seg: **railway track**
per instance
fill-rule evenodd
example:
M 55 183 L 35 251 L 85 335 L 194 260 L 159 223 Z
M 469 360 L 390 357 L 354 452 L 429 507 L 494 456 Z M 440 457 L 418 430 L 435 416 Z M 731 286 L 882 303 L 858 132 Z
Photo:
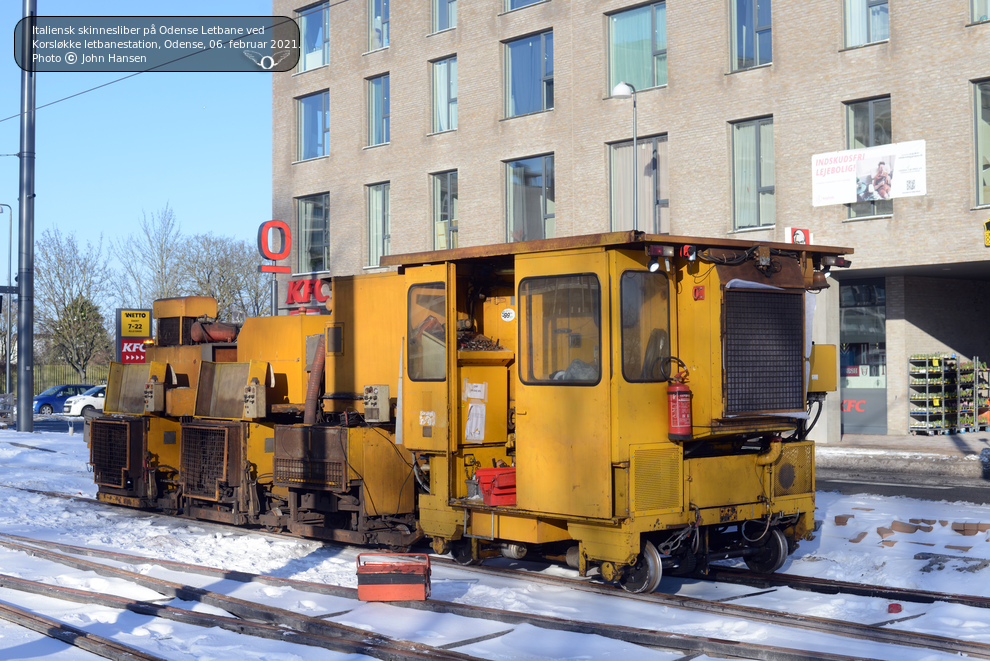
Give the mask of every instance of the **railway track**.
M 60 588 L 0 575 L 0 586 L 71 600 L 94 602 L 139 613 L 247 633 L 246 620 L 252 621 L 251 633 L 341 651 L 359 652 L 379 658 L 472 658 L 452 652 L 449 645 L 442 649 L 371 636 L 365 631 L 254 604 L 77 557 L 86 556 L 133 565 L 157 564 L 165 569 L 242 582 L 253 582 L 356 600 L 355 589 L 154 559 L 0 534 L 0 545 L 68 566 L 129 581 L 165 595 L 195 601 L 219 607 L 242 619 L 206 615 L 158 605 Z M 495 621 L 510 625 L 527 624 L 546 629 L 598 635 L 633 644 L 688 653 L 785 661 L 813 658 L 841 661 L 864 656 L 849 656 L 814 650 L 801 650 L 609 624 L 582 622 L 432 599 L 424 602 L 404 602 L 395 606 Z M 631 594 L 606 586 L 576 579 L 530 575 L 526 579 L 650 604 L 815 631 L 819 633 L 881 642 L 980 658 L 990 658 L 990 645 L 873 626 L 788 614 L 756 608 L 660 594 Z M 457 566 L 463 570 L 518 579 L 520 572 L 498 568 Z M 491 636 L 461 641 L 452 647 L 465 646 Z
M 852 623 L 674 595 L 656 593 L 647 595 L 630 594 L 610 586 L 581 579 L 549 576 L 526 572 L 526 579 L 624 599 L 636 600 L 657 605 L 844 636 L 990 659 L 990 645 L 975 643 L 897 629 L 883 627 L 909 618 L 894 619 L 875 625 Z M 781 575 L 767 576 L 716 566 L 711 573 L 712 579 L 767 589 L 784 586 L 826 594 L 848 594 L 919 603 L 948 602 L 983 608 L 990 607 L 990 599 L 971 595 L 956 595 Z M 546 628 L 584 633 L 592 633 L 637 644 L 675 648 L 686 652 L 728 655 L 729 650 L 718 648 L 717 641 L 699 642 L 678 647 L 663 639 L 664 635 L 684 638 L 676 634 L 564 621 L 519 614 L 508 614 L 503 611 L 434 600 L 419 604 L 409 603 L 404 606 L 513 623 L 527 623 Z M 355 599 L 354 589 L 290 581 L 286 579 L 182 565 L 164 561 L 121 555 L 118 559 L 123 562 L 153 563 L 191 572 L 211 572 L 214 576 L 242 581 L 263 582 Z M 459 569 L 519 579 L 519 570 L 484 566 L 464 567 L 457 565 Z M 9 487 L 35 493 L 105 506 L 99 501 L 82 496 L 32 489 Z M 113 559 L 111 553 L 61 545 L 50 545 L 64 552 Z M 198 525 L 281 538 L 286 536 L 197 521 Z M 43 543 L 7 536 L 7 543 L 31 544 L 38 547 Z M 754 650 L 752 658 L 787 658 L 762 651 Z M 731 643 L 735 656 L 739 655 L 738 643 Z M 442 558 L 433 558 L 436 563 L 450 562 Z M 182 522 L 194 521 L 179 516 Z

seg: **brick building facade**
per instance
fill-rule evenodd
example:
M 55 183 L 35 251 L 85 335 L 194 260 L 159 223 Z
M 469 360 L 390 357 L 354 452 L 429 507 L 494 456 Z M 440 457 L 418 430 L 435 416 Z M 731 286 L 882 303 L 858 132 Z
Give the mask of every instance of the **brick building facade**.
M 310 4 L 274 0 L 274 13 L 300 21 L 303 51 L 297 71 L 273 75 L 273 217 L 289 223 L 294 243 L 286 264 L 299 279 L 306 273 L 351 274 L 375 269 L 378 255 L 546 236 L 564 236 L 633 227 L 629 200 L 634 104 L 611 93 L 619 80 L 635 84 L 639 204 L 634 224 L 646 232 L 785 241 L 785 227 L 806 228 L 815 243 L 854 247 L 853 265 L 819 300 L 815 335 L 841 347 L 844 396 L 833 397 L 819 436 L 837 440 L 840 426 L 847 432 L 904 434 L 909 430 L 908 357 L 915 353 L 945 351 L 990 361 L 990 247 L 984 246 L 984 224 L 990 217 L 990 25 L 986 0 L 935 0 L 923 3 L 845 0 L 811 4 L 785 0 L 729 0 L 711 3 L 549 0 L 355 0 Z M 812 205 L 813 154 L 925 140 L 926 195 L 854 204 Z

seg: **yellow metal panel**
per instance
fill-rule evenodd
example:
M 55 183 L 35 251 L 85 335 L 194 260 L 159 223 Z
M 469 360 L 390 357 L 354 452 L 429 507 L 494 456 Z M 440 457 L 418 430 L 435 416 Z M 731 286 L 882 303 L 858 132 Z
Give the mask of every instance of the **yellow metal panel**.
M 166 415 L 173 417 L 191 416 L 195 414 L 196 392 L 196 388 L 183 387 L 179 388 L 173 388 L 166 391 Z
M 146 439 L 147 451 L 150 455 L 151 466 L 168 466 L 178 469 L 181 460 L 180 447 L 181 424 L 178 420 L 153 416 L 148 416 L 149 426 Z
M 601 379 L 596 385 L 529 385 L 519 383 L 516 409 L 517 485 L 517 504 L 522 509 L 583 517 L 608 518 L 612 515 L 612 496 L 609 425 L 609 392 L 610 356 L 606 330 L 600 351 Z M 609 283 L 605 254 L 596 248 L 545 255 L 517 256 L 516 273 L 517 287 L 524 278 L 571 274 L 595 274 L 599 283 L 602 298 L 598 302 L 601 322 L 606 325 L 609 317 L 607 306 Z M 526 369 L 526 353 L 535 349 L 520 345 L 517 361 L 521 370 Z M 525 325 L 532 312 L 525 309 L 520 300 L 519 323 Z
M 666 384 L 662 382 L 629 382 L 623 372 L 623 351 L 622 304 L 620 292 L 622 275 L 629 271 L 648 273 L 646 252 L 614 251 L 611 255 L 611 319 L 613 372 L 611 402 L 614 410 L 612 414 L 612 462 L 627 462 L 630 458 L 630 445 L 667 439 L 668 420 L 666 390 Z M 671 341 L 676 339 L 673 283 L 669 283 L 670 322 L 666 329 L 658 329 L 667 333 L 667 352 L 670 353 Z M 649 343 L 649 336 L 640 338 L 627 337 L 626 341 L 638 340 L 645 345 Z M 652 330 L 645 330 L 644 335 L 652 334 Z
M 810 359 L 810 378 L 807 390 L 811 392 L 834 392 L 837 388 L 837 354 L 835 345 L 819 344 L 813 344 Z
M 758 502 L 761 497 L 771 497 L 764 483 L 764 468 L 756 465 L 757 454 L 709 457 L 684 460 L 685 482 L 685 502 L 702 509 Z
M 274 378 L 274 386 L 267 388 L 268 405 L 304 404 L 309 377 L 306 361 L 307 337 L 322 334 L 329 319 L 327 315 L 281 315 L 283 316 L 250 318 L 246 320 L 238 336 L 237 345 L 237 361 L 242 362 L 258 361 L 270 363 Z
M 565 522 L 515 516 L 501 512 L 497 513 L 485 510 L 469 510 L 467 534 L 480 537 L 490 537 L 524 543 L 541 544 L 567 540 L 571 539 Z
M 168 366 L 164 363 L 152 361 L 144 363 L 134 364 L 111 363 L 104 407 L 104 413 L 111 413 L 142 415 L 144 411 L 144 387 L 155 376 L 160 383 L 165 383 Z
M 153 315 L 154 319 L 181 317 L 197 317 L 204 316 L 217 317 L 217 303 L 214 298 L 206 296 L 189 296 L 176 298 L 160 299 L 153 302 Z
M 403 442 L 407 447 L 427 451 L 448 451 L 450 442 L 450 423 L 449 390 L 456 366 L 456 352 L 448 349 L 456 345 L 456 336 L 454 331 L 451 280 L 447 263 L 407 269 L 405 283 L 401 292 L 401 305 L 389 311 L 395 316 L 395 310 L 402 310 L 401 327 L 403 366 Z M 444 340 L 443 347 L 438 344 L 439 338 L 423 333 L 419 334 L 420 338 L 426 337 L 423 343 L 430 342 L 435 350 L 444 352 L 446 359 L 446 374 L 443 380 L 426 381 L 409 378 L 410 352 L 409 324 L 415 329 L 425 322 L 431 314 L 443 324 Z M 426 310 L 415 301 L 409 301 L 409 290 L 416 285 L 439 282 L 446 284 L 446 310 Z M 388 351 L 388 364 L 393 367 L 398 361 L 398 346 Z
M 394 445 L 394 435 L 380 428 L 358 428 L 348 429 L 348 446 L 349 458 L 360 454 L 362 458 L 359 464 L 365 472 L 362 476 L 365 496 L 365 510 L 370 515 L 388 515 L 408 513 L 413 510 L 415 499 L 415 480 L 412 474 L 412 455 L 406 448 Z
M 682 511 L 682 448 L 672 443 L 646 445 L 633 446 L 631 468 L 632 484 L 631 511 L 638 516 L 647 512 L 670 511 Z
M 469 365 L 458 368 L 458 383 L 460 396 L 457 408 L 457 437 L 466 448 L 483 443 L 505 443 L 507 438 L 507 421 L 508 402 L 507 367 L 501 366 Z

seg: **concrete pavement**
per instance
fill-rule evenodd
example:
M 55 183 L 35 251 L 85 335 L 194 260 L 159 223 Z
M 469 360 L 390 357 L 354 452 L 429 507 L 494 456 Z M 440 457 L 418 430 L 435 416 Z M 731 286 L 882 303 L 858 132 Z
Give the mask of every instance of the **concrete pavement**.
M 881 475 L 891 474 L 903 478 L 906 474 L 926 478 L 972 478 L 990 481 L 990 430 L 956 434 L 885 436 L 843 434 L 839 443 L 817 443 L 816 448 L 816 470 L 821 473 L 837 473 Z

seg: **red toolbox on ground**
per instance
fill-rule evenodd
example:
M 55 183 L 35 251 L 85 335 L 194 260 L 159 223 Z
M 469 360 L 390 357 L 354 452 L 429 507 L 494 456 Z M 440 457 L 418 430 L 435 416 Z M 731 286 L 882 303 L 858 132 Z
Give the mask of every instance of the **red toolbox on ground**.
M 516 478 L 515 467 L 481 468 L 476 470 L 476 476 L 478 480 L 484 504 L 489 506 L 510 505 L 516 505 Z
M 430 563 L 428 554 L 404 553 L 361 553 L 357 558 L 358 598 L 363 601 L 399 601 L 426 600 L 430 595 Z

